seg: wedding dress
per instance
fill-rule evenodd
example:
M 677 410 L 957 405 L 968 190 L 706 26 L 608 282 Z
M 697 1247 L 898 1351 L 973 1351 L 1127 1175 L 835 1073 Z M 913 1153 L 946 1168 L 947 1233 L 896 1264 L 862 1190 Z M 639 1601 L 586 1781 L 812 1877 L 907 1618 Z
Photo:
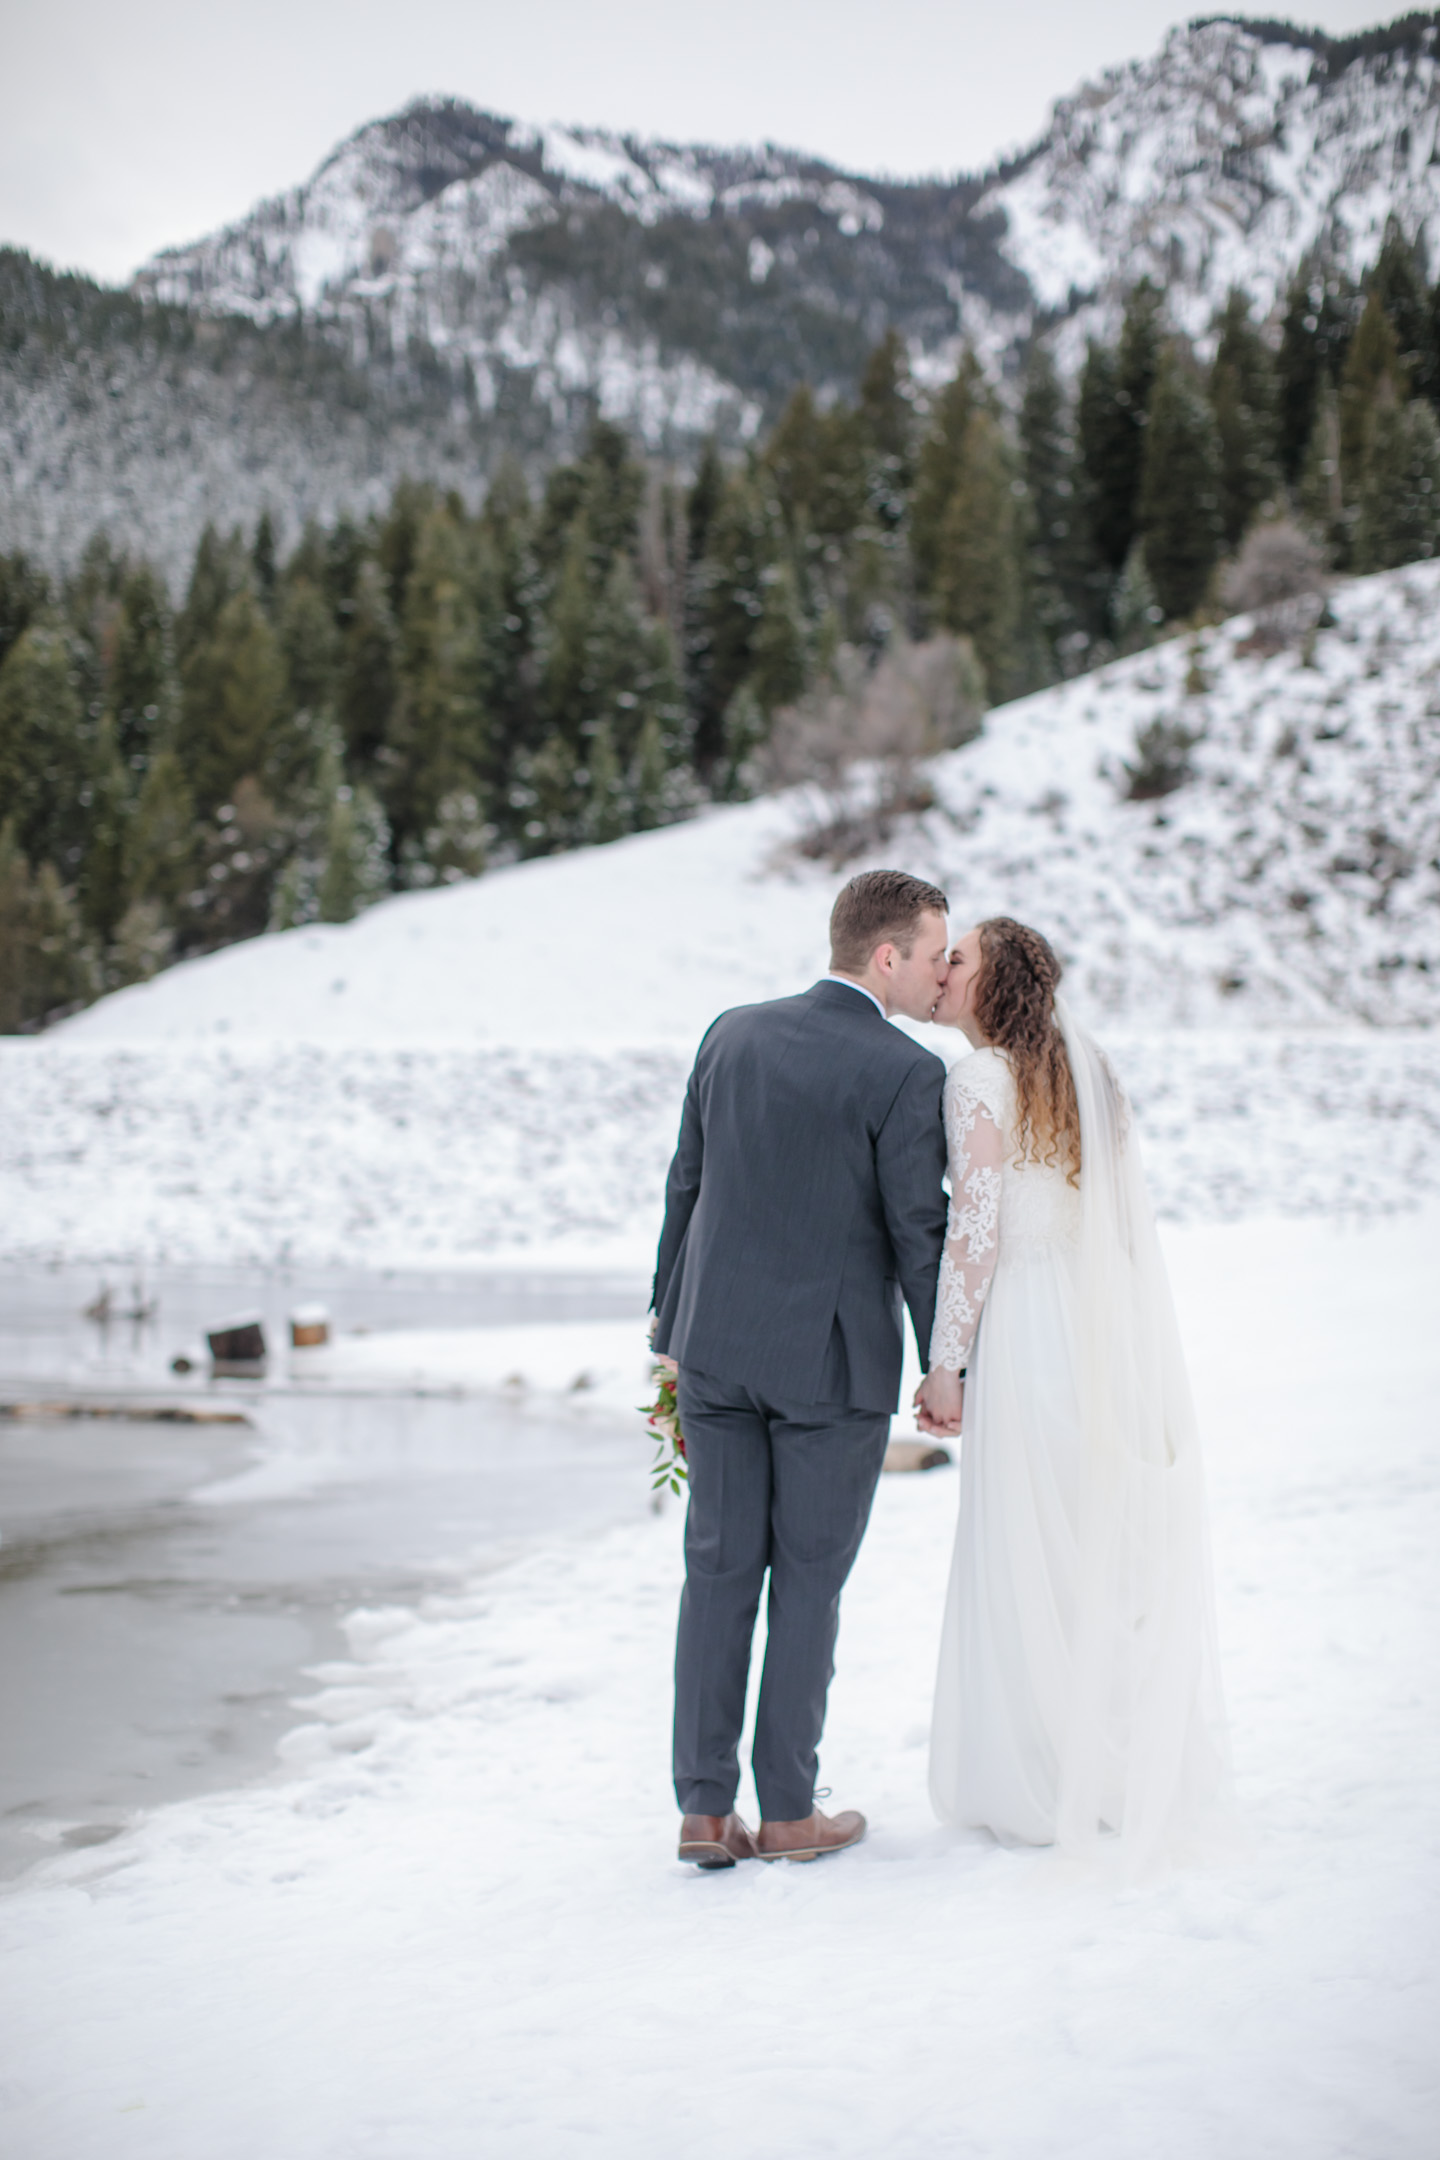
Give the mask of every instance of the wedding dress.
M 1127 1104 L 1102 1053 L 1055 1001 L 1079 1098 L 1082 1164 L 1077 1188 L 1062 1167 L 1017 1158 L 1015 1085 L 1005 1052 L 983 1047 L 951 1068 L 944 1097 L 952 1197 L 930 1364 L 968 1370 L 961 1449 L 960 1515 L 944 1620 L 931 1745 L 931 1796 L 942 1819 L 988 1828 L 1002 1839 L 1090 1853 L 1118 1842 L 1127 1864 L 1140 1867 L 1180 1850 L 1218 1796 L 1227 1774 L 1198 1435 L 1174 1315 Z

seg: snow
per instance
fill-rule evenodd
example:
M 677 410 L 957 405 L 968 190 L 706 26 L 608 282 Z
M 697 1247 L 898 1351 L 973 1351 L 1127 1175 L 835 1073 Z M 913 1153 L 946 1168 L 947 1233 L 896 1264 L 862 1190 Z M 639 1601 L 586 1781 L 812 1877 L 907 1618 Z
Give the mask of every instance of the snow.
M 1311 658 L 1246 656 L 1238 622 L 992 714 L 982 739 L 935 765 L 936 804 L 884 852 L 949 880 L 957 923 L 999 905 L 1050 927 L 1135 1099 L 1206 1430 L 1241 1833 L 1203 1865 L 1135 1888 L 935 1827 L 925 1799 L 925 1736 L 957 1485 L 953 1472 L 886 1479 L 847 1600 L 822 1775 L 874 1824 L 866 1846 L 823 1865 L 699 1877 L 675 1864 L 666 1744 L 680 1515 L 648 1511 L 642 1320 L 341 1334 L 257 1390 L 254 1464 L 193 1497 L 218 1510 L 323 1488 L 343 1472 L 344 1420 L 306 1437 L 316 1398 L 446 1389 L 521 1405 L 525 1429 L 633 1435 L 634 1480 L 606 1534 L 461 1562 L 445 1597 L 349 1617 L 349 1656 L 314 1671 L 272 1778 L 150 1812 L 104 1848 L 64 1849 L 0 1898 L 0 2144 L 29 2160 L 469 2160 L 472 2153 L 925 2160 L 950 2151 L 986 2160 L 1429 2159 L 1436 2125 L 1438 1742 L 1440 1032 L 1435 1031 L 1440 565 L 1347 586 Z M 820 971 L 837 871 L 794 851 L 817 806 L 793 795 L 381 906 L 354 924 L 255 940 L 113 997 L 42 1039 L 0 1043 L 0 1258 L 271 1263 L 365 1266 L 648 1270 L 685 1073 L 698 1033 L 723 1005 L 802 987 Z M 1176 714 L 1195 720 L 1194 777 L 1157 806 L 1123 799 L 1137 728 Z
M 1004 213 L 1003 252 L 1047 311 L 1093 295 L 1060 336 L 1067 365 L 1083 357 L 1085 335 L 1114 329 L 1121 291 L 1148 267 L 1168 289 L 1179 326 L 1203 343 L 1232 283 L 1251 290 L 1263 317 L 1306 252 L 1323 240 L 1353 276 L 1371 263 L 1392 215 L 1413 238 L 1440 230 L 1435 160 L 1437 63 L 1433 50 L 1398 68 L 1383 59 L 1356 63 L 1334 82 L 1316 76 L 1309 47 L 1262 43 L 1241 22 L 1213 20 L 1173 28 L 1153 55 L 1110 70 L 1056 103 L 1040 143 L 982 195 L 976 214 Z M 382 219 L 409 263 L 424 262 L 409 236 L 465 179 L 425 202 L 415 176 L 431 115 L 420 105 L 358 131 L 304 184 L 194 247 L 167 251 L 140 273 L 140 284 L 166 298 L 270 316 L 375 297 L 365 281 L 371 230 Z M 602 194 L 643 224 L 677 209 L 696 216 L 810 202 L 849 239 L 884 229 L 884 208 L 863 183 L 771 146 L 754 153 L 641 141 L 591 127 L 511 125 L 505 149 L 541 152 L 548 188 L 527 179 L 499 153 L 496 165 L 542 218 L 577 187 Z M 455 296 L 433 272 L 405 295 L 395 335 L 442 317 L 480 375 L 501 350 L 506 310 L 486 268 L 512 227 L 504 214 L 466 219 Z M 994 321 L 976 293 L 957 296 L 957 317 L 997 361 L 1026 327 L 1027 307 Z M 926 377 L 949 340 L 942 332 L 919 357 Z M 733 385 L 720 385 L 717 403 L 736 397 Z
M 481 1265 L 516 1256 L 647 1271 L 686 1071 L 701 1033 L 725 1007 L 804 989 L 826 968 L 828 911 L 845 871 L 794 853 L 817 807 L 793 794 L 711 812 L 689 823 L 383 903 L 347 926 L 314 926 L 234 946 L 108 998 L 40 1039 L 0 1043 L 0 1256 L 27 1259 Z M 1037 922 L 1068 958 L 1068 993 L 1109 1045 L 1134 1096 L 1161 1209 L 1187 1221 L 1260 1213 L 1369 1214 L 1406 1206 L 1440 1181 L 1440 564 L 1348 585 L 1312 655 L 1246 656 L 1244 620 L 1151 651 L 990 715 L 982 738 L 934 765 L 938 804 L 880 851 L 948 889 L 954 926 L 1000 911 Z M 1138 732 L 1163 718 L 1197 734 L 1192 780 L 1157 803 L 1127 801 L 1123 782 Z M 921 1030 L 942 1056 L 959 1051 L 958 1036 Z
M 1334 597 L 1337 626 L 1318 635 L 1313 655 L 1248 656 L 1245 617 L 992 712 L 981 740 L 936 762 L 937 810 L 892 838 L 877 859 L 900 858 L 950 891 L 956 923 L 998 910 L 1030 917 L 1073 962 L 1071 990 L 1092 1015 L 1153 1024 L 1432 1022 L 1440 1015 L 1440 563 L 1353 582 Z M 280 1039 L 342 1043 L 691 1044 L 720 1008 L 802 987 L 824 968 L 828 911 L 844 873 L 786 856 L 815 807 L 795 794 L 731 808 L 599 849 L 503 869 L 472 883 L 390 900 L 347 926 L 307 928 L 229 948 L 108 998 L 53 1033 L 64 1043 Z M 1126 775 L 1140 732 L 1159 721 L 1195 735 L 1193 781 L 1159 802 L 1129 802 Z
M 0 1259 L 25 1262 L 478 1268 L 514 1264 L 616 1269 L 648 1278 L 692 1044 L 575 1048 L 399 1049 L 303 1045 L 74 1046 L 53 1039 L 0 1042 Z M 1107 1028 L 1104 1037 L 1134 1098 L 1158 1203 L 1170 1218 L 1219 1221 L 1257 1213 L 1370 1216 L 1400 1209 L 1440 1187 L 1440 1040 L 1411 1032 L 1148 1033 Z M 960 1039 L 933 1035 L 936 1049 L 956 1053 Z
M 474 2152 L 809 2156 L 929 2160 L 942 2151 L 1013 2160 L 1211 2160 L 1218 2151 L 1288 2160 L 1426 2160 L 1436 2121 L 1436 1579 L 1435 1214 L 1355 1231 L 1258 1222 L 1167 1233 L 1209 1444 L 1222 1630 L 1245 1839 L 1204 1867 L 1130 1889 L 933 1825 L 923 1782 L 929 1692 L 956 1493 L 954 1473 L 886 1480 L 847 1598 L 822 1771 L 837 1802 L 869 1811 L 870 1841 L 835 1861 L 703 1877 L 676 1865 L 666 1772 L 670 1650 L 680 1563 L 678 1512 L 643 1514 L 643 1442 L 633 1514 L 603 1537 L 550 1545 L 422 1607 L 355 1613 L 346 1658 L 320 1669 L 270 1782 L 156 1811 L 105 1848 L 59 1854 L 7 1894 L 0 1909 L 6 2147 L 29 2160 L 323 2160 L 467 2160 Z
M 1308 49 L 1261 43 L 1240 22 L 1213 19 L 1174 28 L 1152 57 L 1110 70 L 1057 103 L 1036 153 L 1019 172 L 986 190 L 977 214 L 1002 211 L 1007 219 L 1005 254 L 1026 275 L 1041 306 L 1064 309 L 1074 292 L 1099 296 L 1065 325 L 1060 342 L 1066 366 L 1079 365 L 1088 334 L 1113 333 L 1123 290 L 1147 271 L 1163 286 L 1177 326 L 1204 345 L 1231 286 L 1250 291 L 1262 319 L 1282 296 L 1301 258 L 1323 241 L 1338 266 L 1356 278 L 1372 264 L 1391 216 L 1411 239 L 1440 230 L 1440 193 L 1430 152 L 1435 138 L 1437 63 L 1433 50 L 1397 68 L 1383 59 L 1355 64 L 1334 81 L 1315 76 Z

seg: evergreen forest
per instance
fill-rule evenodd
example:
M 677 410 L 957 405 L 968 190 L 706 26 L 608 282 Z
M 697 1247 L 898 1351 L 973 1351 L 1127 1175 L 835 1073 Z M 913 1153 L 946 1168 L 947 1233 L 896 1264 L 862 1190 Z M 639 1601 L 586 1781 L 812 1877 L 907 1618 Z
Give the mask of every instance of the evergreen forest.
M 821 716 L 912 647 L 946 653 L 964 692 L 936 702 L 930 749 L 960 740 L 983 710 L 1244 603 L 1234 569 L 1257 534 L 1283 524 L 1329 572 L 1361 574 L 1432 556 L 1440 546 L 1440 293 L 1396 229 L 1358 286 L 1309 262 L 1270 323 L 1233 292 L 1204 363 L 1167 322 L 1164 293 L 1138 284 L 1114 343 L 1092 342 L 1075 383 L 1061 381 L 1044 334 L 1033 338 L 1020 379 L 1000 386 L 968 352 L 948 385 L 922 392 L 893 331 L 870 353 L 851 400 L 823 405 L 801 384 L 767 436 L 739 458 L 708 450 L 685 478 L 645 460 L 621 431 L 597 417 L 581 454 L 532 484 L 517 465 L 500 469 L 478 509 L 425 483 L 401 483 L 381 516 L 306 530 L 284 551 L 268 516 L 251 532 L 206 530 L 181 598 L 113 532 L 95 536 L 74 573 L 57 580 L 22 555 L 0 556 L 0 1031 L 30 1030 L 187 955 L 307 921 L 343 922 L 386 893 L 470 877 L 502 862 L 608 841 L 796 776 L 796 743 L 824 765 Z

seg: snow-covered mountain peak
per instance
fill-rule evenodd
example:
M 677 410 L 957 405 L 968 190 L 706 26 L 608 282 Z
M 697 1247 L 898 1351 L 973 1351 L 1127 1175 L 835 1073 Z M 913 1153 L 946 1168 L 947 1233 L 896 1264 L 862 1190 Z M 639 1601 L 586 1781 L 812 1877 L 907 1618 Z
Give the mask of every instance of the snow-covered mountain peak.
M 1041 308 L 1061 315 L 1082 306 L 1086 327 L 1113 319 L 1125 288 L 1146 272 L 1167 290 L 1178 326 L 1201 338 L 1232 284 L 1248 288 L 1263 313 L 1275 302 L 1302 257 L 1316 247 L 1354 276 L 1373 260 L 1391 216 L 1416 240 L 1440 240 L 1440 61 L 1433 27 L 1379 50 L 1354 52 L 1298 30 L 1217 18 L 1171 30 L 1156 55 L 1109 71 L 1056 104 L 1042 142 L 982 197 L 977 211 L 1004 214 L 1004 253 L 1024 273 Z
M 584 125 L 526 125 L 453 99 L 427 98 L 361 128 L 309 180 L 208 239 L 158 255 L 136 278 L 141 293 L 207 312 L 313 319 L 371 365 L 426 347 L 492 411 L 513 372 L 556 422 L 578 391 L 659 443 L 720 424 L 745 432 L 780 392 L 752 358 L 774 342 L 753 310 L 785 308 L 815 320 L 894 322 L 906 333 L 922 380 L 945 374 L 965 338 L 1002 365 L 1039 315 L 1068 322 L 1061 353 L 1074 363 L 1089 332 L 1113 329 L 1127 287 L 1146 272 L 1166 287 L 1177 324 L 1201 340 L 1232 284 L 1248 287 L 1264 314 L 1311 249 L 1356 274 L 1372 259 L 1392 215 L 1419 241 L 1440 240 L 1440 67 L 1433 30 L 1408 23 L 1346 43 L 1279 26 L 1213 18 L 1172 30 L 1154 55 L 1110 70 L 1057 103 L 1039 143 L 988 180 L 876 182 L 774 145 L 738 150 L 642 139 Z M 850 330 L 826 341 L 830 366 L 856 342 Z M 824 388 L 826 368 L 801 360 Z
M 1129 285 L 1146 272 L 1164 287 L 1174 321 L 1202 343 L 1232 284 L 1269 310 L 1309 250 L 1355 275 L 1372 263 L 1391 216 L 1440 263 L 1440 74 L 1434 17 L 1416 17 L 1349 39 L 1225 18 L 1174 29 L 1152 56 L 1109 71 L 1058 102 L 1039 142 L 989 176 L 871 179 L 774 144 L 729 148 L 644 139 L 578 123 L 531 125 L 438 96 L 362 126 L 305 181 L 213 235 L 157 256 L 135 278 L 137 294 L 181 311 L 156 323 L 162 388 L 139 310 L 117 355 L 110 316 L 92 305 L 63 351 L 41 305 L 20 324 L 27 349 L 0 357 L 1 517 L 8 543 L 73 562 L 98 524 L 117 521 L 178 574 L 207 518 L 253 524 L 264 508 L 301 520 L 375 509 L 403 472 L 474 493 L 505 451 L 542 470 L 577 444 L 597 407 L 657 454 L 688 462 L 708 435 L 736 446 L 775 419 L 798 382 L 848 397 L 881 333 L 898 329 L 926 387 L 949 378 L 967 341 L 999 373 L 1013 368 L 1036 321 L 1057 325 L 1061 365 L 1075 367 L 1090 333 L 1114 334 Z M 233 318 L 223 329 L 190 338 L 195 316 Z M 270 337 L 268 326 L 300 320 L 301 339 Z

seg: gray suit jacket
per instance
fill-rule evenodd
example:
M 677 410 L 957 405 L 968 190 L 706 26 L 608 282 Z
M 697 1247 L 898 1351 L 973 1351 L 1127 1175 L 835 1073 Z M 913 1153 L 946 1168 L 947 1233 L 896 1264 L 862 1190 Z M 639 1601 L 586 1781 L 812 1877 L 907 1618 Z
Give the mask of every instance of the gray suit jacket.
M 658 1348 L 692 1369 L 790 1403 L 833 1403 L 887 1413 L 897 1406 L 903 1347 L 902 1295 L 926 1362 L 946 1223 L 943 1062 L 885 1021 L 868 998 L 839 983 L 822 981 L 802 995 L 726 1012 L 708 1030 L 690 1075 L 677 1150 L 670 1170 L 653 1293 Z

